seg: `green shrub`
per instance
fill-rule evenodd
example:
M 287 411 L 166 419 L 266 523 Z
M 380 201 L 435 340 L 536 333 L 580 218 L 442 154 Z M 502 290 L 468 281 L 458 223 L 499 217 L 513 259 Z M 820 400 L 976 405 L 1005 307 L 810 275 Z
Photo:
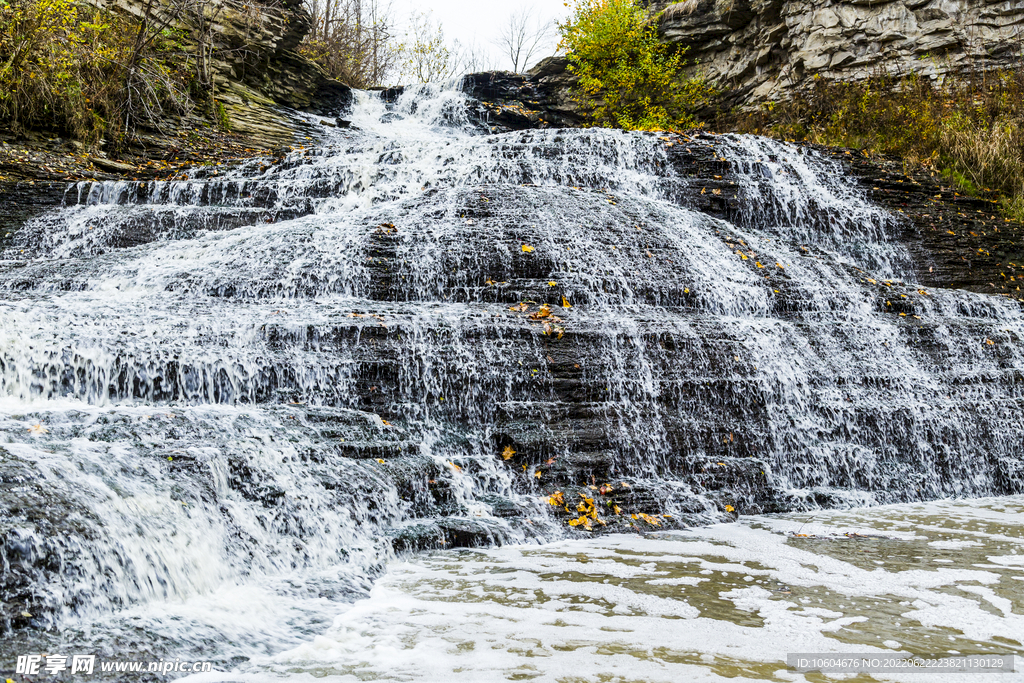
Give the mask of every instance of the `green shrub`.
M 649 21 L 645 10 L 634 0 L 574 0 L 571 17 L 559 27 L 562 48 L 567 52 L 570 72 L 579 78 L 572 95 L 594 125 L 633 129 L 660 130 L 691 127 L 696 125 L 691 112 L 710 95 L 707 85 L 701 78 L 687 78 L 682 74 L 684 50 L 659 42 L 655 25 Z
M 81 8 L 70 0 L 16 0 L 6 3 L 0 0 L 0 120 L 7 121 L 16 132 L 37 128 L 62 131 L 72 137 L 94 144 L 106 136 L 114 148 L 123 147 L 140 122 L 157 122 L 169 107 L 180 111 L 190 104 L 184 88 L 189 76 L 189 63 L 170 49 L 174 39 L 159 35 L 145 36 L 146 25 L 129 16 Z

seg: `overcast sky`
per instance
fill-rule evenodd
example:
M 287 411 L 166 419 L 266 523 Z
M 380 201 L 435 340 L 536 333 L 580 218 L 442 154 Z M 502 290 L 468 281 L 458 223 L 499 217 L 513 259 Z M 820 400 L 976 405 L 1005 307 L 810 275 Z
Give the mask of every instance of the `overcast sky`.
M 512 12 L 522 8 L 532 8 L 538 18 L 548 21 L 563 20 L 569 13 L 562 0 L 505 0 L 501 2 L 482 2 L 478 0 L 434 0 L 430 2 L 416 2 L 412 0 L 393 0 L 396 19 L 403 23 L 415 12 L 429 11 L 442 26 L 449 42 L 457 39 L 460 44 L 475 44 L 489 54 L 495 68 L 511 69 L 511 62 L 495 43 L 503 26 Z M 535 62 L 554 53 L 557 38 L 553 37 L 531 62 Z

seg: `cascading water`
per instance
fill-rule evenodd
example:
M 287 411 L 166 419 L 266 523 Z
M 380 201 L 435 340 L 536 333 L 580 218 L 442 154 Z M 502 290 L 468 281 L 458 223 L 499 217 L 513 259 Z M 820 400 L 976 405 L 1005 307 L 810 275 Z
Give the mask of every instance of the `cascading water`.
M 867 203 L 835 164 L 809 151 L 764 139 L 726 136 L 673 144 L 655 135 L 599 130 L 545 130 L 490 135 L 466 118 L 465 96 L 457 89 L 409 88 L 393 106 L 366 92 L 357 97 L 350 128 L 275 161 L 254 159 L 230 170 L 200 168 L 188 180 L 142 183 L 87 183 L 68 189 L 67 205 L 31 221 L 0 265 L 0 465 L 3 483 L 3 614 L 12 652 L 72 640 L 105 652 L 146 641 L 154 652 L 216 652 L 221 663 L 284 647 L 321 630 L 340 602 L 363 593 L 393 550 L 553 539 L 568 533 L 540 495 L 557 487 L 626 482 L 632 508 L 681 523 L 718 520 L 726 503 L 753 512 L 1020 492 L 1024 487 L 1020 455 L 1024 320 L 1014 302 L 963 292 L 919 289 L 891 216 Z M 706 180 L 683 171 L 675 155 L 685 143 L 706 149 L 735 182 L 729 220 L 700 211 Z

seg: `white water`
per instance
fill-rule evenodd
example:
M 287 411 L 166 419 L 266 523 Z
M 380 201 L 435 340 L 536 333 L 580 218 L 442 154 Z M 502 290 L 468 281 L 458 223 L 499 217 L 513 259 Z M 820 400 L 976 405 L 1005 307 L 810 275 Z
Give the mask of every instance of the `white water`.
M 304 646 L 348 602 L 365 593 L 392 555 L 389 539 L 431 537 L 455 523 L 481 543 L 555 541 L 569 532 L 542 500 L 550 460 L 611 461 L 608 477 L 627 478 L 665 513 L 690 522 L 720 521 L 726 503 L 749 509 L 807 509 L 1019 491 L 1024 320 L 1012 302 L 962 292 L 921 290 L 902 281 L 911 265 L 892 235 L 892 219 L 868 204 L 832 162 L 780 143 L 750 138 L 695 140 L 735 167 L 739 207 L 733 223 L 692 210 L 700 180 L 678 174 L 660 137 L 603 130 L 543 131 L 483 135 L 464 117 L 464 95 L 450 89 L 409 90 L 393 108 L 363 93 L 351 115 L 356 131 L 328 131 L 326 140 L 280 161 L 255 160 L 228 171 L 206 169 L 175 183 L 89 183 L 69 190 L 70 205 L 34 220 L 0 270 L 0 464 L 16 488 L 5 492 L 4 556 L 12 582 L 6 608 L 27 648 L 74 641 L 112 652 L 134 637 L 156 652 L 210 653 L 219 663 Z M 509 306 L 520 301 L 549 301 L 564 320 L 564 344 Z M 372 590 L 389 592 L 406 569 L 395 568 Z M 527 460 L 499 459 L 509 443 Z M 610 552 L 619 541 L 600 541 L 595 552 Z
M 542 680 L 547 681 L 805 681 L 844 680 L 843 675 L 799 674 L 786 669 L 786 653 L 896 653 L 938 656 L 1024 653 L 1024 500 L 1019 497 L 892 506 L 860 511 L 743 519 L 740 523 L 644 537 L 627 536 L 431 555 L 393 564 L 367 596 L 337 618 L 326 632 L 290 650 L 259 659 L 232 675 L 196 675 L 188 681 L 369 680 L 456 681 Z M 917 673 L 872 675 L 878 681 L 957 681 L 965 674 Z M 985 681 L 1016 681 L 1019 673 L 975 675 Z

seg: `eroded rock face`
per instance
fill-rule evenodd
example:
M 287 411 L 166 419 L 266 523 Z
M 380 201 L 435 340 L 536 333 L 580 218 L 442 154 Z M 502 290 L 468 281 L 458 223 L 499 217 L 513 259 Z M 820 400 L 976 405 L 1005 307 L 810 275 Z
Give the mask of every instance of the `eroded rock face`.
M 715 84 L 729 90 L 730 103 L 741 104 L 784 99 L 791 93 L 809 84 L 816 77 L 838 80 L 862 80 L 879 71 L 905 74 L 914 72 L 931 78 L 969 66 L 987 69 L 1011 66 L 1020 62 L 1020 41 L 1024 27 L 1024 7 L 1019 2 L 982 0 L 827 0 L 818 3 L 802 0 L 690 0 L 678 3 L 662 3 L 652 6 L 657 11 L 664 10 L 659 19 L 659 30 L 666 40 L 689 47 L 687 58 Z
M 290 0 L 269 4 L 259 2 L 243 5 L 222 0 L 210 0 L 204 12 L 210 27 L 210 38 L 213 43 L 212 57 L 216 99 L 224 107 L 232 130 L 250 137 L 255 144 L 268 147 L 293 141 L 296 134 L 296 124 L 280 110 L 281 106 L 335 116 L 347 110 L 352 100 L 351 88 L 330 78 L 321 68 L 297 52 L 298 45 L 310 29 L 310 17 L 300 0 Z M 158 4 L 154 14 L 161 20 L 171 18 L 170 28 L 185 32 L 195 44 L 200 38 L 193 22 L 170 5 Z M 87 0 L 95 6 L 141 18 L 145 13 L 147 3 L 137 0 Z

